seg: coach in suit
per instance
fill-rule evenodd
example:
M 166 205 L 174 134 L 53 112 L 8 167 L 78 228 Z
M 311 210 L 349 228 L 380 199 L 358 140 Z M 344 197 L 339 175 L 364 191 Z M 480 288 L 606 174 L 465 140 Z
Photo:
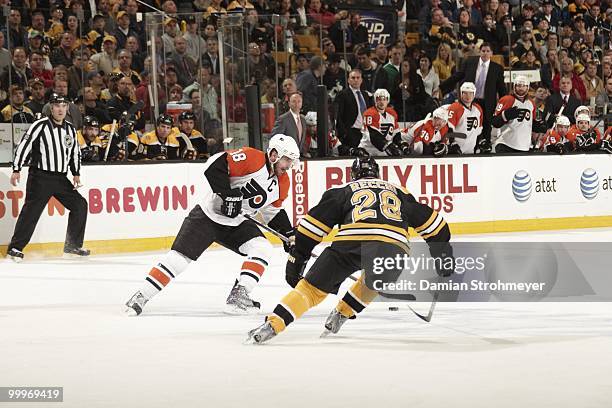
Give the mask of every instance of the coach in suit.
M 361 86 L 363 81 L 360 69 L 354 69 L 350 71 L 348 78 L 348 87 L 340 92 L 336 97 L 334 103 L 336 106 L 336 129 L 337 135 L 342 144 L 348 147 L 358 147 L 362 137 L 363 122 L 362 117 L 363 113 L 368 107 L 372 106 L 372 99 L 369 93 L 361 90 Z
M 507 90 L 504 81 L 504 74 L 503 67 L 495 62 L 491 61 L 492 51 L 491 44 L 484 42 L 480 47 L 480 57 L 476 58 L 471 58 L 465 61 L 461 69 L 457 71 L 450 77 L 440 85 L 440 89 L 443 93 L 447 93 L 454 89 L 457 84 L 461 82 L 473 82 L 476 86 L 476 93 L 474 102 L 478 103 L 483 109 L 483 130 L 481 136 L 481 140 L 487 140 L 490 146 L 491 121 L 498 99 L 507 94 Z
M 296 141 L 300 149 L 300 153 L 303 157 L 308 151 L 308 146 L 306 143 L 306 125 L 304 115 L 300 114 L 303 100 L 301 93 L 297 92 L 290 96 L 289 103 L 290 110 L 278 117 L 272 130 L 271 135 L 282 134 L 293 137 Z
M 552 127 L 559 113 L 568 117 L 571 123 L 575 125 L 575 110 L 581 105 L 581 101 L 576 97 L 572 91 L 572 81 L 571 77 L 561 77 L 559 84 L 560 91 L 553 94 L 547 99 L 544 114 L 544 119 L 549 130 Z

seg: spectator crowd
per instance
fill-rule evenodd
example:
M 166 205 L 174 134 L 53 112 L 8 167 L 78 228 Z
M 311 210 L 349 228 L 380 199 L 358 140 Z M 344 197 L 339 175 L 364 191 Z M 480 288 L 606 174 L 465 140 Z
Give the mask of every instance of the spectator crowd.
M 148 38 L 147 15 L 157 13 L 135 0 L 97 0 L 93 11 L 90 2 L 75 0 L 12 1 L 0 23 L 0 112 L 5 123 L 30 123 L 49 112 L 48 96 L 53 92 L 71 99 L 67 117 L 79 130 L 79 140 L 86 160 L 202 159 L 223 149 L 221 126 L 222 111 L 226 109 L 228 121 L 247 121 L 246 85 L 258 85 L 261 105 L 274 105 L 275 125 L 268 131 L 294 136 L 304 156 L 317 155 L 316 122 L 328 122 L 330 154 L 463 154 L 541 150 L 558 152 L 604 149 L 610 134 L 606 131 L 596 134 L 591 125 L 596 116 L 605 118 L 612 95 L 612 8 L 607 0 L 540 1 L 496 0 L 383 0 L 379 3 L 394 17 L 396 36 L 386 43 L 371 43 L 362 18 L 363 11 L 376 6 L 367 1 L 340 2 L 327 0 L 199 0 L 191 1 L 154 0 L 150 6 L 163 10 L 156 37 Z M 220 57 L 218 34 L 227 15 L 241 15 L 239 35 L 234 34 L 232 45 L 245 50 L 244 55 Z M 569 141 L 563 132 L 552 148 L 550 134 L 567 121 L 576 128 L 580 121 L 582 132 Z M 317 118 L 317 85 L 325 85 L 330 102 L 328 118 Z M 513 124 L 529 121 L 529 142 L 514 140 Z M 512 71 L 513 85 L 504 78 L 504 69 Z M 579 112 L 588 116 L 588 126 L 578 119 Z M 220 82 L 221 69 L 226 73 L 223 88 Z M 460 114 L 470 127 L 452 116 Z M 584 132 L 587 142 L 575 139 Z M 178 103 L 183 113 L 172 110 Z

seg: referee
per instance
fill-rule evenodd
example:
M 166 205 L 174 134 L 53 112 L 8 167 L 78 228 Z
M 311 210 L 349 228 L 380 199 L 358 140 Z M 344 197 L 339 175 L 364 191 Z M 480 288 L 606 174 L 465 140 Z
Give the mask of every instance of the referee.
M 87 203 L 77 190 L 80 185 L 80 172 L 81 158 L 76 129 L 71 123 L 65 120 L 68 108 L 68 102 L 64 96 L 53 93 L 50 99 L 51 115 L 36 121 L 32 124 L 16 149 L 11 180 L 12 186 L 17 186 L 20 180 L 20 170 L 30 156 L 30 161 L 25 202 L 17 221 L 14 234 L 8 247 L 7 256 L 17 262 L 21 261 L 24 256 L 22 250 L 30 240 L 40 217 L 50 198 L 54 197 L 70 211 L 64 249 L 65 254 L 80 256 L 88 256 L 90 251 L 82 248 L 88 209 Z M 73 175 L 72 185 L 67 177 L 68 167 Z

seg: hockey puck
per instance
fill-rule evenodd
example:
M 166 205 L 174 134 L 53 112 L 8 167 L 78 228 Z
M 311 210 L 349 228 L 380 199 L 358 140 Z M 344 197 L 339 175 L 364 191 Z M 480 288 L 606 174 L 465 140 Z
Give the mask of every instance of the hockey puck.
M 392 311 L 399 311 L 399 308 L 394 306 L 391 306 L 387 308 L 389 309 L 387 310 Z

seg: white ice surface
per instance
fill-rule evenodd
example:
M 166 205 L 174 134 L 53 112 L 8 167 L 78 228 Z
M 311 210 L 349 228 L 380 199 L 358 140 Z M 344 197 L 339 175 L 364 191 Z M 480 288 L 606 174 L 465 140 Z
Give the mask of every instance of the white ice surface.
M 247 331 L 261 324 L 264 316 L 235 317 L 222 314 L 223 304 L 243 259 L 225 250 L 211 250 L 148 304 L 142 316 L 133 319 L 122 315 L 123 304 L 139 286 L 158 254 L 123 256 L 93 256 L 87 262 L 57 259 L 33 259 L 18 265 L 0 259 L 0 386 L 64 386 L 64 404 L 0 403 L 0 407 L 195 407 L 551 407 L 612 407 L 612 310 L 609 303 L 520 303 L 438 304 L 431 324 L 417 320 L 403 303 L 397 312 L 388 311 L 389 304 L 373 304 L 356 320 L 347 322 L 339 336 L 319 339 L 325 317 L 338 300 L 333 295 L 265 346 L 242 345 Z M 284 253 L 278 247 L 277 256 L 252 296 L 262 301 L 264 313 L 270 311 L 289 288 L 284 283 Z M 494 240 L 612 241 L 612 229 L 593 230 L 495 235 Z M 425 313 L 429 304 L 420 304 L 415 307 Z M 482 236 L 469 239 L 492 239 Z

